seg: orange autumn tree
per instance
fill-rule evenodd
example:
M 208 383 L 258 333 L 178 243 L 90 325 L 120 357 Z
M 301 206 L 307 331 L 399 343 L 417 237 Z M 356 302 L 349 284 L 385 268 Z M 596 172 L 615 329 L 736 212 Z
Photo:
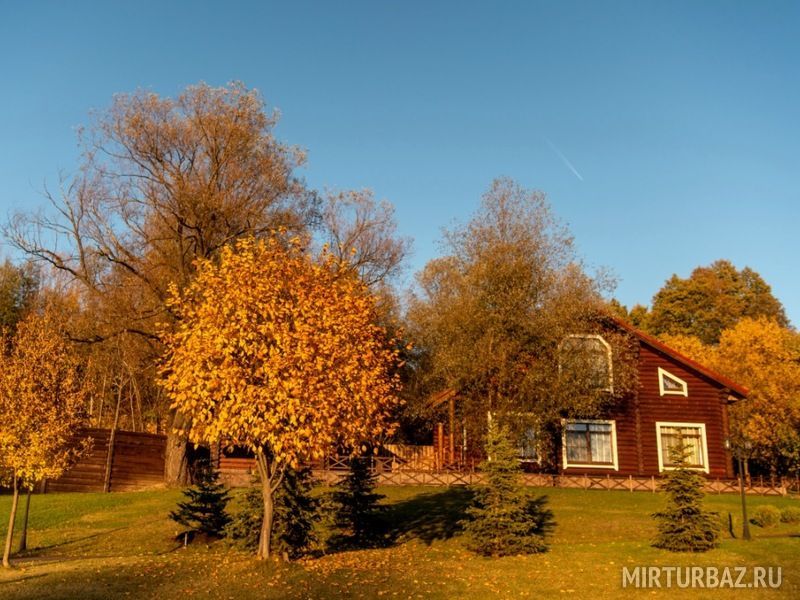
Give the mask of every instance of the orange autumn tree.
M 796 473 L 800 468 L 800 379 L 800 333 L 782 326 L 779 321 L 762 316 L 757 318 L 743 318 L 735 326 L 722 331 L 718 345 L 706 345 L 693 336 L 662 336 L 663 340 L 672 347 L 692 358 L 716 370 L 750 389 L 748 399 L 733 406 L 731 412 L 731 441 L 741 452 L 745 444 L 749 445 L 747 455 L 760 460 L 773 474 Z
M 196 279 L 180 295 L 173 289 L 171 307 L 178 316 L 178 328 L 167 338 L 167 351 L 161 381 L 175 408 L 189 423 L 189 440 L 196 444 L 221 443 L 224 447 L 243 446 L 254 452 L 262 486 L 264 514 L 257 557 L 269 557 L 273 512 L 273 496 L 287 468 L 319 458 L 339 446 L 352 447 L 368 439 L 376 439 L 390 430 L 390 415 L 397 402 L 398 378 L 393 372 L 398 358 L 384 330 L 376 324 L 374 299 L 356 277 L 346 275 L 329 253 L 314 263 L 295 239 L 287 242 L 276 234 L 265 240 L 244 240 L 223 249 L 216 260 L 200 260 Z
M 800 334 L 767 317 L 744 318 L 732 328 L 723 332 L 716 353 L 716 367 L 723 373 L 751 389 L 748 400 L 735 406 L 732 415 L 732 435 L 751 442 L 754 457 L 760 459 L 773 476 L 790 472 L 796 474 L 800 468 Z
M 84 409 L 89 392 L 79 357 L 75 354 L 59 324 L 57 315 L 50 308 L 30 312 L 18 325 L 14 334 L 6 333 L 2 335 L 0 357 L 0 478 L 5 474 L 13 488 L 11 511 L 3 556 L 3 565 L 8 567 L 20 488 L 31 489 L 40 480 L 59 478 L 88 448 L 88 440 L 79 445 L 74 444 L 73 434 L 84 422 Z

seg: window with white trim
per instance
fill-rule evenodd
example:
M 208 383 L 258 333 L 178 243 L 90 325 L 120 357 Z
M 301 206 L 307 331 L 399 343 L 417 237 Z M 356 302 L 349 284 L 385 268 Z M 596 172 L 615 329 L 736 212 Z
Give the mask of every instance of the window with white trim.
M 514 412 L 494 413 L 488 410 L 487 415 L 489 427 L 495 422 L 506 427 L 511 435 L 513 440 L 516 445 L 518 458 L 522 462 L 537 462 L 539 459 L 536 421 L 533 414 L 529 412 Z
M 561 343 L 559 349 L 559 372 L 568 374 L 584 381 L 593 389 L 608 391 L 613 391 L 612 353 L 611 347 L 602 336 L 594 334 L 590 335 L 576 335 L 568 335 Z
M 565 422 L 562 444 L 563 448 L 563 463 L 565 468 L 574 467 L 603 468 L 617 469 L 617 455 L 615 421 L 611 420 L 572 420 Z
M 699 423 L 690 423 L 656 422 L 660 471 L 672 469 L 676 466 L 672 451 L 681 446 L 685 447 L 687 467 L 709 472 L 705 424 Z
M 659 392 L 661 396 L 670 395 L 680 395 L 688 398 L 688 387 L 685 381 L 662 368 L 658 367 Z

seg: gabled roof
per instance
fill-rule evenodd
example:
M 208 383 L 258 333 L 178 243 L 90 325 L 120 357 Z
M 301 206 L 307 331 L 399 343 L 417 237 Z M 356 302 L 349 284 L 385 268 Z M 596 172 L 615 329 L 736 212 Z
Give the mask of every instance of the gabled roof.
M 677 362 L 711 380 L 730 391 L 732 395 L 736 396 L 740 399 L 745 399 L 750 392 L 747 388 L 736 383 L 728 378 L 680 353 L 654 337 L 638 329 L 616 316 L 609 315 L 609 319 L 618 326 L 640 340 L 644 344 L 668 356 Z

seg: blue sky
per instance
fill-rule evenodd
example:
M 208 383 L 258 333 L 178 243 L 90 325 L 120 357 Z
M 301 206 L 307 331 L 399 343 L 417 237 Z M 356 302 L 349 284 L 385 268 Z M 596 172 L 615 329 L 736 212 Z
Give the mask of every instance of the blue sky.
M 89 110 L 107 107 L 113 94 L 143 88 L 169 95 L 201 80 L 217 85 L 236 79 L 260 90 L 269 104 L 281 109 L 280 138 L 308 149 L 307 181 L 316 188 L 370 188 L 396 205 L 401 232 L 415 239 L 410 275 L 436 254 L 441 227 L 467 218 L 494 177 L 508 176 L 547 193 L 555 212 L 571 227 L 581 254 L 590 265 L 608 267 L 620 278 L 616 294 L 625 304 L 646 303 L 673 272 L 686 277 L 694 267 L 723 257 L 759 270 L 785 305 L 794 324 L 800 323 L 799 235 L 800 211 L 800 4 L 793 2 L 379 2 L 29 2 L 0 0 L 0 213 L 43 205 L 40 190 L 77 166 L 76 127 L 87 122 Z

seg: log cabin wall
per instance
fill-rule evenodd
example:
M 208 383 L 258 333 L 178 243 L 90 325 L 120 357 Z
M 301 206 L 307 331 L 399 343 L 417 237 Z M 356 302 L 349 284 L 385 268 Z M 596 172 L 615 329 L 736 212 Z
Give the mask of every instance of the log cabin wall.
M 82 431 L 75 435 L 76 443 L 87 436 L 93 439 L 91 451 L 59 479 L 46 482 L 45 490 L 49 492 L 102 492 L 107 487 L 109 491 L 133 491 L 150 488 L 164 484 L 164 475 L 166 436 L 162 435 L 137 432 L 116 431 L 113 440 L 113 447 L 110 447 L 111 433 L 109 429 L 90 428 Z
M 637 393 L 625 399 L 610 411 L 605 418 L 615 421 L 618 469 L 572 467 L 561 469 L 566 473 L 597 475 L 623 475 L 644 476 L 660 476 L 657 422 L 696 423 L 705 425 L 709 471 L 707 475 L 711 478 L 733 478 L 731 458 L 725 447 L 728 434 L 728 394 L 724 386 L 647 343 L 641 342 L 639 356 L 639 383 Z M 661 395 L 659 384 L 659 367 L 686 382 L 688 395 Z
M 705 425 L 709 472 L 709 477 L 732 477 L 726 444 L 727 434 L 727 395 L 720 384 L 712 381 L 668 356 L 643 344 L 639 366 L 639 401 L 644 469 L 646 473 L 658 473 L 659 469 L 656 423 L 660 421 L 701 423 Z M 687 397 L 676 395 L 661 396 L 659 391 L 658 370 L 659 366 L 687 383 Z

